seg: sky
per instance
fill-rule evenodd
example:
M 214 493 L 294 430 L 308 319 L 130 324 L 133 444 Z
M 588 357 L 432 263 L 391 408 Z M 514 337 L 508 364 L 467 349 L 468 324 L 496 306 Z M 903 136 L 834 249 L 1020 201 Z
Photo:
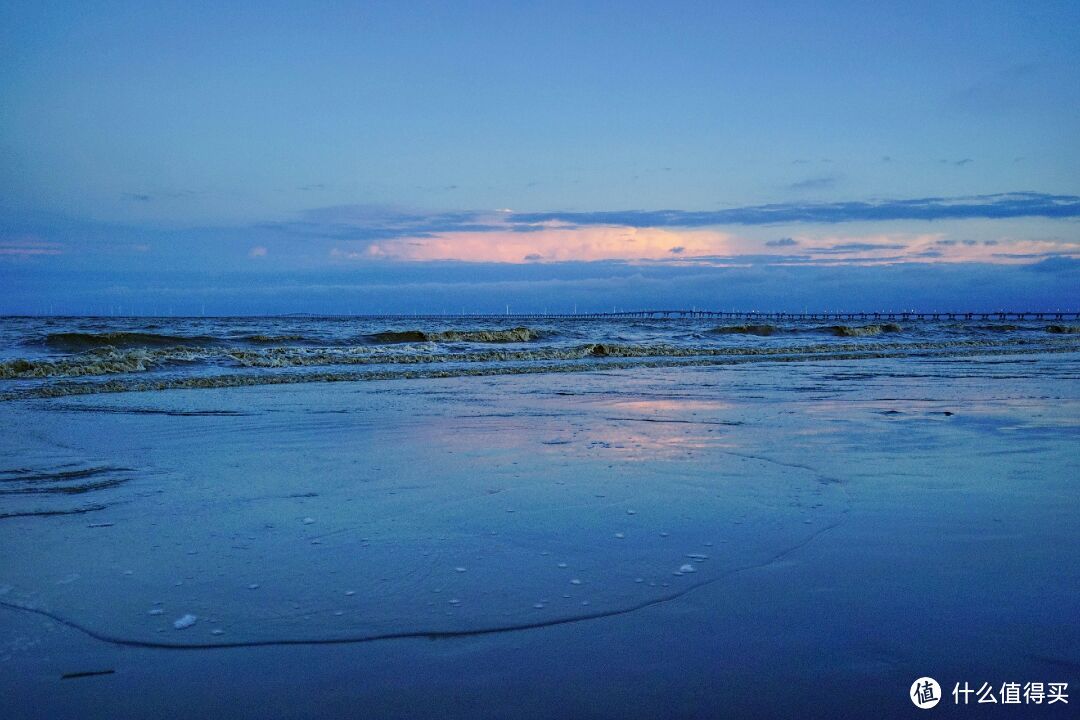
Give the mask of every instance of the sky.
M 746 310 L 900 310 L 1080 309 L 1080 2 L 613 2 L 298 3 L 0 2 L 0 314 L 201 314 L 553 311 L 692 307 Z

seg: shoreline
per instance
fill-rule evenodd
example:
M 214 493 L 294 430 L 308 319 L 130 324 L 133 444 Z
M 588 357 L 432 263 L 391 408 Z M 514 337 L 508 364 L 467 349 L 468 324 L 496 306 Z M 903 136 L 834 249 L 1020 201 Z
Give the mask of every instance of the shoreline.
M 91 515 L 0 519 L 0 534 L 14 561 L 0 575 L 4 605 L 27 603 L 57 616 L 50 620 L 1 607 L 3 692 L 26 717 L 60 716 L 79 706 L 87 717 L 107 717 L 111 698 L 142 687 L 141 715 L 175 703 L 179 718 L 222 713 L 221 701 L 196 687 L 210 673 L 231 676 L 228 715 L 257 717 L 255 696 L 269 697 L 291 717 L 335 717 L 360 704 L 385 717 L 518 717 L 576 714 L 595 703 L 591 716 L 645 717 L 690 696 L 701 712 L 783 716 L 797 702 L 810 718 L 872 710 L 885 717 L 909 712 L 906 687 L 920 675 L 1066 680 L 1076 631 L 1049 620 L 1076 615 L 1063 549 L 1080 547 L 1066 499 L 1080 496 L 1070 477 L 1078 461 L 1071 447 L 1079 398 L 1066 392 L 1078 369 L 1076 356 L 1061 353 L 1033 366 L 1026 357 L 875 360 L 622 370 L 612 373 L 523 375 L 128 394 L 0 405 L 13 429 L 1 450 L 24 467 L 133 470 L 122 484 L 78 494 L 3 496 L 2 501 L 105 504 Z M 338 627 L 366 627 L 401 639 L 347 645 Z M 89 639 L 56 618 L 74 619 L 102 636 L 135 641 L 127 648 Z M 208 653 L 137 646 L 144 642 L 223 646 Z M 1026 629 L 1003 642 L 982 628 L 987 621 Z M 621 683 L 638 672 L 653 679 L 630 693 Z M 317 708 L 299 687 L 328 689 Z M 170 626 L 184 612 L 199 620 L 183 630 Z M 414 677 L 407 688 L 390 678 Z M 947 625 L 960 612 L 971 620 Z

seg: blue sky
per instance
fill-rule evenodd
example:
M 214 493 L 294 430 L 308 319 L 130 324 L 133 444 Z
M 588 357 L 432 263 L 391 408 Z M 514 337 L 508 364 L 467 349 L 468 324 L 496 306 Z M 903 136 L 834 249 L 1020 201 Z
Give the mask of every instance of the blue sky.
M 1080 82 L 1080 5 L 1074 2 L 826 3 L 293 3 L 6 3 L 0 6 L 0 294 L 0 312 L 100 312 L 122 307 L 140 312 L 330 312 L 547 309 L 694 305 L 751 309 L 1069 307 L 1080 306 Z

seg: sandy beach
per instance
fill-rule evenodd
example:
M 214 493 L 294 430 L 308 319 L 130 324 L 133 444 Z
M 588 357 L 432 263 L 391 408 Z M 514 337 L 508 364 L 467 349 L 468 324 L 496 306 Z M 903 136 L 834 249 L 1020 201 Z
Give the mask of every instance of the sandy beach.
M 1080 531 L 1072 516 L 1078 497 L 1076 354 L 1054 356 L 770 363 L 740 366 L 298 385 L 34 399 L 4 403 L 4 488 L 68 488 L 49 492 L 7 492 L 0 530 L 5 558 L 0 574 L 0 690 L 17 717 L 110 717 L 121 696 L 133 715 L 264 717 L 267 705 L 280 717 L 504 717 L 639 717 L 772 716 L 785 707 L 801 717 L 907 716 L 911 680 L 928 674 L 948 682 L 1076 680 Z

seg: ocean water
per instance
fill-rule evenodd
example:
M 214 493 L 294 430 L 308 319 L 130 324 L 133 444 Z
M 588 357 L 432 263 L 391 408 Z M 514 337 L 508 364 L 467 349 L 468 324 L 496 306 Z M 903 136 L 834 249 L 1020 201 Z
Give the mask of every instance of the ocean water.
M 954 357 L 975 354 L 1068 352 L 1080 344 L 1080 325 L 1046 322 L 924 321 L 836 324 L 808 322 L 721 324 L 711 319 L 568 319 L 497 323 L 455 317 L 437 321 L 402 318 L 306 317 L 233 318 L 75 318 L 0 318 L 0 397 L 52 396 L 121 391 L 404 378 L 590 371 L 635 366 L 720 365 L 758 361 L 793 361 L 893 357 Z
M 919 712 L 907 696 L 915 678 L 934 676 L 947 694 L 936 713 L 959 717 L 977 710 L 952 704 L 953 683 L 1080 682 L 1080 526 L 1074 515 L 1080 499 L 1080 335 L 1069 325 L 966 323 L 726 326 L 705 319 L 512 323 L 331 318 L 147 319 L 4 319 L 0 403 L 0 695 L 10 717 L 492 717 L 907 717 Z M 1035 709 L 1049 718 L 1068 716 L 1060 704 Z

